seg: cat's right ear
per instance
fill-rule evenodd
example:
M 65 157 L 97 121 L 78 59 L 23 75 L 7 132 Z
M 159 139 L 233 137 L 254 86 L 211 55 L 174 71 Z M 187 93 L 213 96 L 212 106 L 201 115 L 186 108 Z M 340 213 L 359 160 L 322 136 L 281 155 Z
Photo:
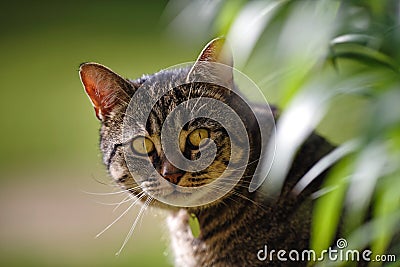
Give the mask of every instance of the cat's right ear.
M 224 37 L 219 37 L 221 38 L 216 38 L 209 42 L 203 49 L 189 72 L 187 76 L 187 82 L 192 81 L 194 77 L 198 76 L 203 77 L 209 80 L 208 82 L 216 83 L 221 84 L 229 88 L 233 88 L 233 59 L 232 52 Z
M 119 106 L 128 104 L 130 98 L 128 93 L 133 90 L 131 84 L 123 78 L 103 65 L 96 63 L 84 63 L 80 65 L 79 73 L 81 80 L 87 94 L 92 102 L 97 118 L 102 121 L 111 116 L 113 111 Z

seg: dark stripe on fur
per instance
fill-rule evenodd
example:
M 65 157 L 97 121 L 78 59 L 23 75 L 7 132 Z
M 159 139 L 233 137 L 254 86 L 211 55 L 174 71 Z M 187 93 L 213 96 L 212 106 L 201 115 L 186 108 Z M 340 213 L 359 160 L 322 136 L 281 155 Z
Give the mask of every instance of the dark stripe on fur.
M 108 170 L 111 164 L 112 158 L 115 156 L 117 149 L 123 145 L 122 143 L 119 143 L 114 145 L 109 157 L 107 161 L 107 168 Z

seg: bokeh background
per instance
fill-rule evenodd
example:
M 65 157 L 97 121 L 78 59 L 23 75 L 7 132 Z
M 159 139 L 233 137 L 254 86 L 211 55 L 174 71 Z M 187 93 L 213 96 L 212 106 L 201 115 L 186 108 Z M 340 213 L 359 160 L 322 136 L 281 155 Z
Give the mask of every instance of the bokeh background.
M 290 123 L 308 118 L 306 126 L 292 132 L 291 139 L 300 141 L 314 127 L 338 146 L 356 138 L 360 145 L 342 157 L 342 162 L 332 175 L 328 187 L 339 189 L 321 198 L 320 207 L 316 209 L 314 248 L 320 249 L 331 243 L 342 206 L 349 205 L 347 218 L 362 218 L 368 205 L 372 205 L 377 224 L 367 227 L 359 220 L 349 226 L 349 237 L 358 248 L 371 244 L 378 251 L 384 251 L 395 234 L 399 232 L 399 175 L 400 141 L 399 80 L 400 42 L 398 1 L 310 1 L 129 1 L 17 1 L 0 3 L 0 56 L 0 123 L 0 262 L 2 266 L 171 266 L 171 257 L 167 247 L 168 237 L 164 222 L 165 212 L 149 209 L 140 221 L 131 239 L 118 257 L 113 254 L 119 250 L 138 212 L 137 208 L 129 212 L 99 238 L 93 238 L 123 212 L 130 204 L 114 205 L 125 198 L 111 182 L 101 162 L 98 146 L 98 122 L 78 77 L 79 63 L 91 61 L 102 63 L 127 78 L 135 78 L 145 73 L 152 73 L 169 66 L 194 60 L 203 46 L 212 38 L 225 34 L 231 42 L 237 67 L 258 84 L 269 102 L 276 103 L 284 110 L 295 111 L 299 99 L 306 99 L 302 117 L 285 116 Z M 364 175 L 372 182 L 366 187 L 358 186 L 356 178 Z M 385 229 L 367 238 L 359 238 L 374 231 L 374 227 Z M 346 199 L 346 192 L 355 197 Z M 342 177 L 351 177 L 343 182 Z
M 162 68 L 194 58 L 199 47 L 193 48 L 166 35 L 162 17 L 167 1 L 18 1 L 8 2 L 2 1 L 0 9 L 0 51 L 1 56 L 0 77 L 0 92 L 2 121 L 0 139 L 0 261 L 2 266 L 169 266 L 167 253 L 162 214 L 157 217 L 152 211 L 146 214 L 120 257 L 114 255 L 119 249 L 137 213 L 134 209 L 100 238 L 95 239 L 96 235 L 124 211 L 126 205 L 113 212 L 114 206 L 101 204 L 121 201 L 126 195 L 92 195 L 84 192 L 111 192 L 115 190 L 110 181 L 102 164 L 98 147 L 98 134 L 99 124 L 79 79 L 78 70 L 80 63 L 91 61 L 103 63 L 126 77 L 135 78 L 145 73 L 156 72 Z

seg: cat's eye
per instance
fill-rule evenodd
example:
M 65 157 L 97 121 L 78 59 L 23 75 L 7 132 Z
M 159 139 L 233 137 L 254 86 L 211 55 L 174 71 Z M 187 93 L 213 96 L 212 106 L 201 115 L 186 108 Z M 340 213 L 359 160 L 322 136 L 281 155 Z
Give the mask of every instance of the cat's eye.
M 149 139 L 145 137 L 137 137 L 133 139 L 131 145 L 133 152 L 134 152 L 141 155 L 146 155 L 154 151 L 155 147 L 153 142 Z
M 209 134 L 208 130 L 201 128 L 199 129 L 197 129 L 191 132 L 188 137 L 188 140 L 191 145 L 195 147 L 199 147 L 200 144 L 203 139 L 208 138 L 209 138 Z

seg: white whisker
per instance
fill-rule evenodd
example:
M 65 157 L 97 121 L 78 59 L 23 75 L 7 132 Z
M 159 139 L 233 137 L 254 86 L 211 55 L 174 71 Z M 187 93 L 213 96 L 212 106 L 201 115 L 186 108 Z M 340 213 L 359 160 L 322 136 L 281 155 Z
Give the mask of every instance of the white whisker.
M 198 112 L 204 107 L 207 106 L 207 103 L 204 104 L 197 109 L 197 113 Z
M 191 96 L 192 90 L 192 86 L 190 86 L 189 92 L 187 100 L 186 109 L 188 109 L 189 102 L 188 99 L 189 101 Z
M 108 203 L 97 201 L 93 201 L 96 203 L 103 205 L 111 206 L 115 206 L 116 204 L 116 206 L 113 210 L 114 213 L 121 205 L 130 201 L 135 197 L 131 194 L 128 194 L 128 195 L 121 200 L 122 201 L 116 202 Z
M 117 253 L 116 252 L 116 256 L 119 256 L 121 252 L 131 237 L 137 224 L 139 220 L 142 216 L 144 212 L 150 204 L 153 199 L 154 198 L 149 197 L 148 198 L 143 205 L 140 210 L 128 233 L 121 247 Z
M 127 214 L 127 213 L 131 208 L 135 206 L 135 205 L 140 199 L 144 197 L 145 193 L 141 193 L 133 203 L 119 216 L 111 223 L 104 229 L 99 233 L 96 235 L 96 239 L 97 238 L 103 234 L 106 231 L 113 225 L 120 220 L 123 216 Z
M 128 202 L 133 199 L 133 196 L 129 193 L 123 200 L 116 204 L 116 207 L 114 208 L 112 212 L 114 212 L 123 204 Z
M 197 100 L 191 111 L 191 114 L 195 113 L 194 112 L 194 110 L 201 99 L 203 97 L 204 93 L 204 91 Z
M 248 201 L 258 207 L 262 209 L 264 209 L 263 206 L 251 199 L 240 193 L 233 190 L 230 193 L 239 197 L 244 200 Z M 212 186 L 212 187 L 214 190 L 225 191 L 225 188 L 219 186 L 213 185 Z M 240 201 L 238 201 L 233 198 L 229 196 L 227 197 L 233 201 L 238 203 Z
M 126 193 L 126 190 L 124 190 L 113 192 L 92 192 L 81 190 L 80 190 L 81 192 L 92 195 L 97 195 L 101 196 L 110 195 L 115 195 L 119 194 Z

